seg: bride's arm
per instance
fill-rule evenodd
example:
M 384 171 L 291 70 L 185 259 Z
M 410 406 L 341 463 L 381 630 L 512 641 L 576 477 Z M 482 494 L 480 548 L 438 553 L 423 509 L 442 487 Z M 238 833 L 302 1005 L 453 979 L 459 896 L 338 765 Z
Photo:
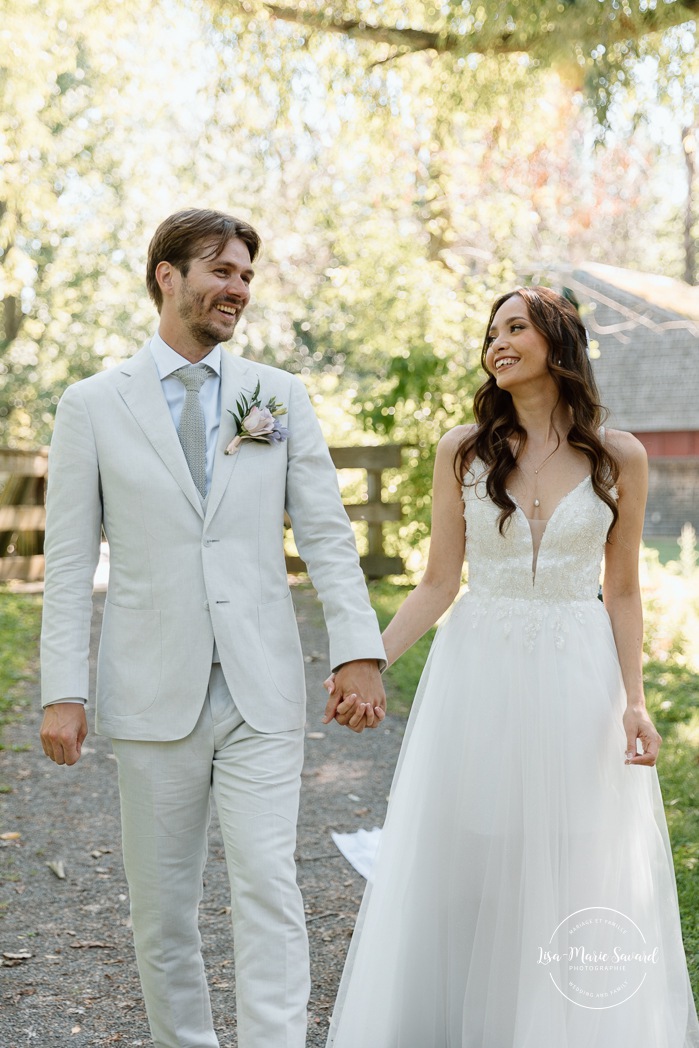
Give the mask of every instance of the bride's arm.
M 620 472 L 617 488 L 619 517 L 606 548 L 603 590 L 604 603 L 610 617 L 627 699 L 627 705 L 623 720 L 627 738 L 626 763 L 646 765 L 655 764 L 661 740 L 646 710 L 642 672 L 643 621 L 638 568 L 638 562 L 648 484 L 647 454 L 638 440 L 628 433 L 608 433 L 608 440 L 620 463 Z M 636 738 L 642 742 L 643 754 L 637 755 Z
M 384 632 L 383 638 L 389 666 L 429 629 L 452 603 L 459 591 L 465 550 L 465 532 L 464 509 L 460 485 L 455 474 L 454 461 L 457 448 L 472 427 L 458 426 L 443 436 L 438 445 L 434 471 L 432 506 L 432 527 L 428 563 L 421 581 L 406 599 Z
M 383 634 L 387 665 L 391 664 L 433 625 L 454 600 L 459 590 L 465 550 L 465 532 L 464 507 L 459 483 L 456 478 L 454 463 L 457 448 L 472 427 L 460 426 L 449 431 L 440 441 L 437 450 L 434 472 L 432 506 L 432 529 L 428 563 L 422 580 L 406 599 Z M 336 695 L 334 687 L 333 675 L 323 683 L 330 695 L 323 720 L 327 724 L 334 718 L 358 732 L 381 722 L 382 716 L 377 717 L 368 703 L 361 702 L 356 695 Z

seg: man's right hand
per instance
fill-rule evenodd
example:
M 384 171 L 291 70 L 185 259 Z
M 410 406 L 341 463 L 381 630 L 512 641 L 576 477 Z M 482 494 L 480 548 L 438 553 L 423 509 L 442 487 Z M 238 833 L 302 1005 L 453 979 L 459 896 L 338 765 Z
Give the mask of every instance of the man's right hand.
M 82 745 L 88 731 L 84 705 L 78 702 L 58 702 L 46 707 L 40 734 L 44 753 L 58 765 L 74 765 L 80 757 Z

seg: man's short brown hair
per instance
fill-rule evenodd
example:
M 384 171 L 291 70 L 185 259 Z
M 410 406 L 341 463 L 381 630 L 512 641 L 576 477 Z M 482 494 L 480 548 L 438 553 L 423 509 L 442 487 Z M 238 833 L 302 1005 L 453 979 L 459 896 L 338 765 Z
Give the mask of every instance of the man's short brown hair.
M 156 268 L 161 261 L 169 262 L 186 278 L 191 262 L 205 245 L 212 245 L 203 257 L 217 257 L 231 239 L 239 239 L 247 246 L 252 263 L 259 253 L 261 242 L 259 235 L 249 223 L 222 212 L 204 209 L 187 209 L 172 214 L 159 225 L 149 245 L 146 275 L 146 287 L 160 314 L 163 297 L 155 275 Z

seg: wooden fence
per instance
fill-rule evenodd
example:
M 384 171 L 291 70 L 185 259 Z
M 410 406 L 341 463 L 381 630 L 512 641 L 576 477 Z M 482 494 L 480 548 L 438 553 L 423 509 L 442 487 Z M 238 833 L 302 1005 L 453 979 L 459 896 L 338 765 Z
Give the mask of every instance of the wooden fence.
M 44 569 L 43 542 L 45 523 L 45 496 L 48 448 L 29 451 L 0 449 L 0 581 L 13 580 L 35 581 L 43 578 Z M 368 526 L 368 554 L 360 559 L 364 572 L 370 578 L 402 573 L 405 566 L 400 558 L 387 556 L 384 550 L 383 523 L 402 519 L 400 503 L 384 502 L 382 498 L 382 475 L 384 470 L 401 466 L 401 445 L 384 445 L 372 447 L 339 447 L 330 449 L 335 466 L 339 469 L 363 469 L 366 473 L 366 501 L 345 505 L 351 521 L 366 521 Z M 287 560 L 288 570 L 293 573 L 306 571 L 301 558 L 289 556 Z
M 392 574 L 402 574 L 405 567 L 401 558 L 387 556 L 384 549 L 383 524 L 387 521 L 399 521 L 401 517 L 401 503 L 382 501 L 383 470 L 400 467 L 402 445 L 383 445 L 360 447 L 330 447 L 330 453 L 337 469 L 363 469 L 366 473 L 366 502 L 345 504 L 345 508 L 351 521 L 366 521 L 368 526 L 368 553 L 360 558 L 362 567 L 369 580 Z M 293 573 L 306 571 L 306 567 L 301 558 L 287 556 L 287 569 Z
M 45 494 L 48 448 L 41 448 L 33 451 L 18 451 L 0 448 L 0 482 L 4 479 L 0 493 L 0 581 L 15 579 L 33 581 L 42 579 L 44 571 L 43 542 L 45 523 Z

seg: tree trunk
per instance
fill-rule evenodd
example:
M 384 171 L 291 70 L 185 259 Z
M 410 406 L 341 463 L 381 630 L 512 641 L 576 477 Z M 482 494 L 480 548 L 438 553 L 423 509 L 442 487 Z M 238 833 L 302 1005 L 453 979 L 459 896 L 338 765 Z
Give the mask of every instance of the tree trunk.
M 697 126 L 684 128 L 682 132 L 682 142 L 687 174 L 687 192 L 684 219 L 684 280 L 689 284 L 693 285 L 697 283 L 697 239 L 695 233 L 696 218 L 695 197 L 696 171 Z

